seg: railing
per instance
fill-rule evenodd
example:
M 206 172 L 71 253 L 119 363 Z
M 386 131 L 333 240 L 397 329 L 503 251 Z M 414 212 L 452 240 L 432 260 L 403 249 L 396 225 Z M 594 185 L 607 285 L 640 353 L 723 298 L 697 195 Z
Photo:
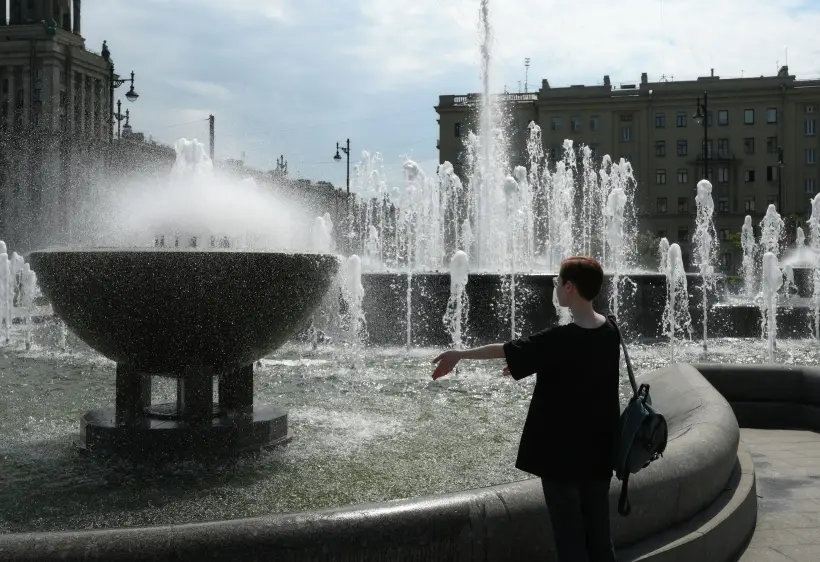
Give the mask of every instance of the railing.
M 477 103 L 481 98 L 480 94 L 474 93 L 464 95 L 440 96 L 441 105 L 451 105 L 458 106 L 473 105 Z M 493 101 L 500 102 L 529 102 L 538 100 L 538 93 L 534 92 L 530 93 L 513 93 L 491 94 Z

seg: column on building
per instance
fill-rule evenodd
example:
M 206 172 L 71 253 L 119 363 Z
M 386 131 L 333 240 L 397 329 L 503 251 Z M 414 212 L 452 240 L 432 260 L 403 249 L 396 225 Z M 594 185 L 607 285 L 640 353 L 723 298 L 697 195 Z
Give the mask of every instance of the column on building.
M 73 33 L 81 36 L 81 0 L 73 0 Z

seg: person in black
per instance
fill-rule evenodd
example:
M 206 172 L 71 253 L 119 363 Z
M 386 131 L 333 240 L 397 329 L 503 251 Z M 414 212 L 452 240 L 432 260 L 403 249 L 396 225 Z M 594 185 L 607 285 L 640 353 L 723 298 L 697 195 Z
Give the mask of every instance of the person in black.
M 620 339 L 615 326 L 593 308 L 592 300 L 600 293 L 603 282 L 603 270 L 596 260 L 586 257 L 571 257 L 562 262 L 559 274 L 554 280 L 559 306 L 571 308 L 573 322 L 501 344 L 493 344 L 467 350 L 449 350 L 435 358 L 434 380 L 450 373 L 461 359 L 507 359 L 504 374 L 518 380 L 535 373 L 537 378 L 520 442 L 516 464 L 517 468 L 540 477 L 552 525 L 559 562 L 614 562 L 615 556 L 610 527 L 609 488 L 614 466 L 615 438 L 620 414 L 619 383 Z

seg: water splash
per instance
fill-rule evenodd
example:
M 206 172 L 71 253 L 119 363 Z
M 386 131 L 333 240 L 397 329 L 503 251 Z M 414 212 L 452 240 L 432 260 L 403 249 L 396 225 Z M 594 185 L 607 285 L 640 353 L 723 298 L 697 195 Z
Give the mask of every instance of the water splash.
M 33 305 L 37 289 L 37 280 L 36 273 L 30 268 L 30 264 L 24 263 L 21 274 L 21 304 L 25 312 L 24 323 L 25 321 L 25 346 L 26 350 L 30 350 L 32 345 L 32 338 L 31 334 Z
M 450 263 L 450 296 L 448 300 L 446 312 L 443 319 L 451 338 L 454 349 L 462 349 L 464 340 L 463 329 L 467 321 L 469 309 L 468 296 L 466 290 L 469 274 L 469 262 L 467 254 L 459 249 L 453 256 Z
M 742 269 L 744 285 L 744 295 L 750 298 L 754 298 L 756 292 L 755 257 L 757 246 L 751 216 L 746 215 L 744 221 L 741 232 L 741 244 L 743 253 L 742 264 Z
M 765 321 L 763 333 L 768 342 L 769 362 L 774 364 L 774 351 L 776 347 L 777 324 L 776 320 L 777 310 L 777 302 L 778 292 L 783 284 L 783 273 L 780 268 L 778 263 L 777 256 L 772 252 L 766 252 L 763 257 L 762 296 L 762 310 Z
M 684 334 L 691 335 L 691 319 L 689 311 L 687 280 L 680 247 L 676 242 L 669 246 L 666 275 L 667 295 L 667 300 L 663 318 L 664 330 L 669 338 L 670 363 L 675 363 L 676 341 L 677 337 Z
M 669 250 L 670 246 L 667 238 L 662 237 L 659 242 L 658 246 L 659 260 L 659 272 L 666 273 L 668 269 L 668 258 Z
M 696 205 L 696 227 L 693 239 L 695 246 L 696 263 L 699 269 L 701 276 L 702 309 L 703 349 L 707 351 L 708 323 L 708 295 L 715 290 L 716 284 L 714 262 L 717 244 L 713 217 L 714 213 L 714 203 L 712 197 L 712 184 L 705 179 L 698 182 L 697 186 Z
M 814 253 L 813 276 L 813 291 L 811 303 L 814 320 L 814 335 L 816 340 L 820 340 L 820 193 L 811 200 L 811 214 L 808 222 L 810 234 L 810 246 Z
M 624 217 L 627 201 L 626 194 L 620 186 L 615 186 L 608 196 L 605 211 L 607 242 L 609 250 L 609 265 L 613 273 L 612 282 L 612 289 L 609 300 L 610 311 L 617 319 L 619 314 L 622 270 L 623 270 L 626 253 L 624 246 Z
M 361 351 L 362 342 L 366 339 L 365 318 L 362 306 L 364 295 L 364 289 L 362 283 L 362 266 L 360 257 L 354 254 L 348 258 L 346 270 L 346 289 L 345 293 L 347 308 L 347 315 L 346 322 L 348 330 L 348 341 L 355 357 Z
M 761 248 L 763 253 L 772 253 L 776 258 L 780 257 L 783 240 L 784 230 L 784 223 L 774 204 L 770 204 L 765 215 L 760 224 L 761 231 L 760 242 Z

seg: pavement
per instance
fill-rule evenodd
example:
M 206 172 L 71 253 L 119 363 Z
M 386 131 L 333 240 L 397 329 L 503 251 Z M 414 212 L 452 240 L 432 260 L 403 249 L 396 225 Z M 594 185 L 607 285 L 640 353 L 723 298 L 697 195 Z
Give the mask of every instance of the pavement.
M 811 431 L 795 430 L 760 430 L 743 428 L 740 436 L 751 452 L 755 465 L 758 502 L 758 517 L 755 531 L 746 551 L 739 557 L 739 562 L 820 562 L 820 435 Z

